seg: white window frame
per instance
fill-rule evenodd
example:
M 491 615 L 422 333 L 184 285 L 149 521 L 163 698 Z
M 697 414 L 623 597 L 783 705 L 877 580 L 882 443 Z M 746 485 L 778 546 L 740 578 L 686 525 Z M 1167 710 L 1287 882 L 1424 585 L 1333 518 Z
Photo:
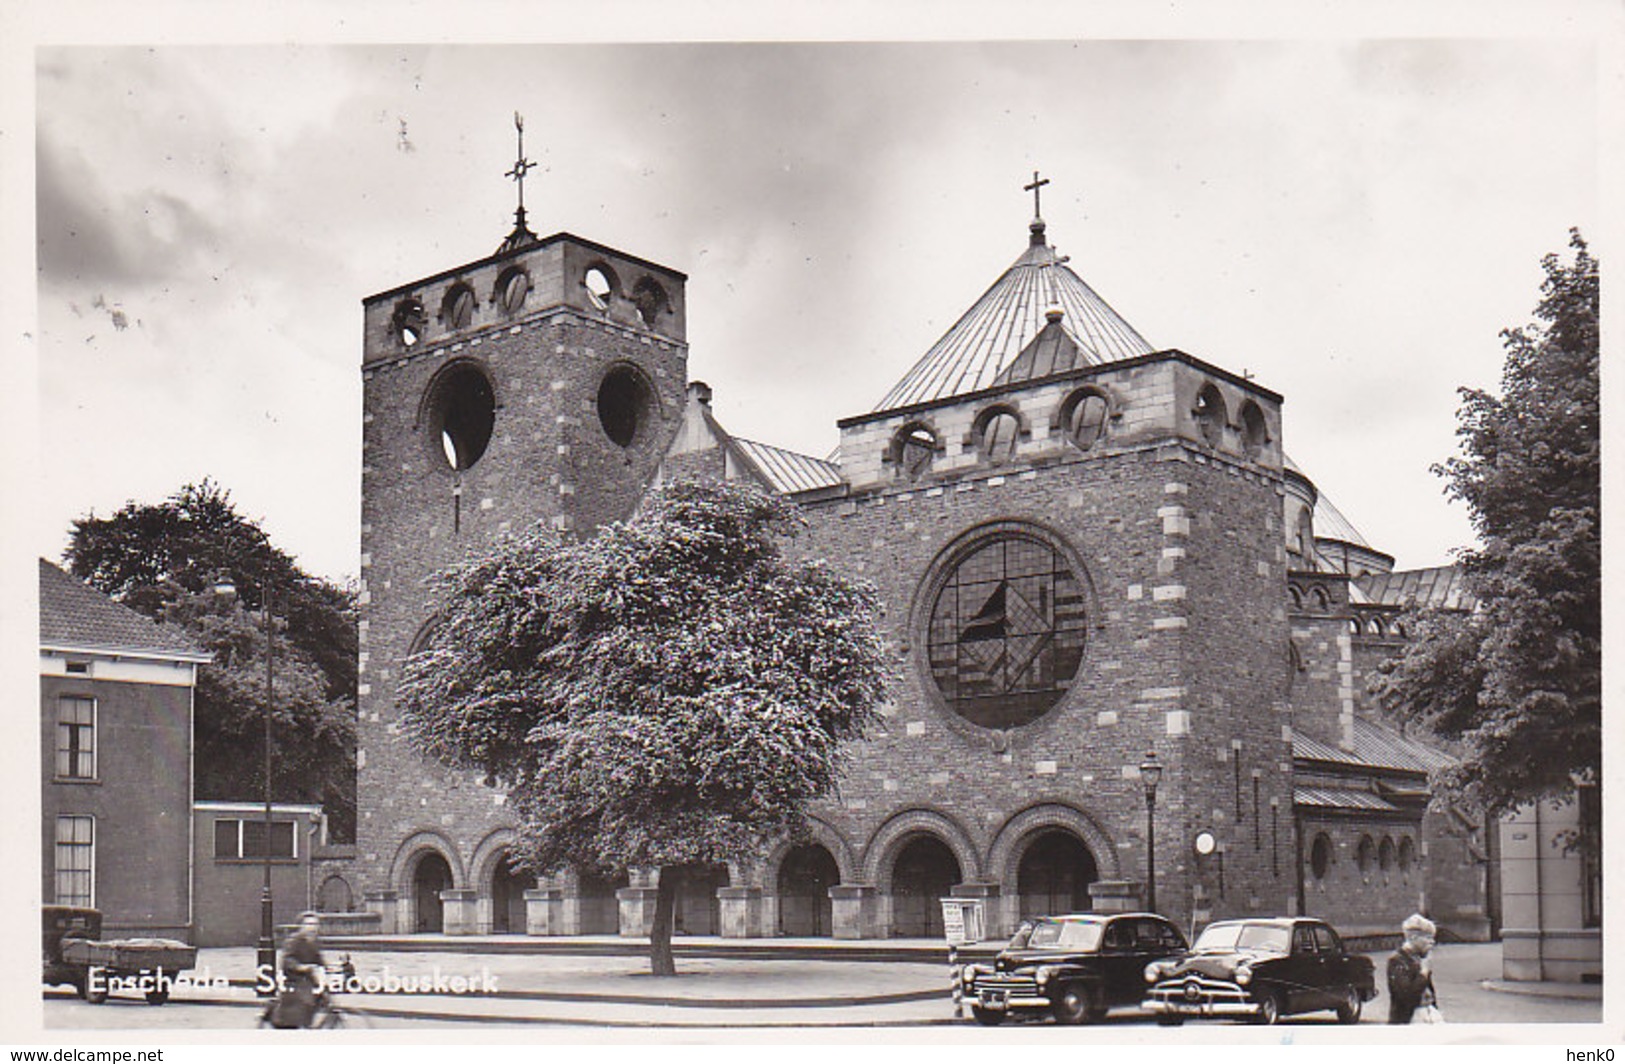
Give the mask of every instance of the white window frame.
M 95 907 L 96 883 L 96 818 L 93 814 L 65 813 L 56 816 L 56 834 L 53 852 L 53 896 L 57 905 L 82 904 L 87 907 Z M 88 891 L 82 903 L 76 895 L 72 900 L 64 900 L 62 888 L 62 876 L 64 872 L 71 873 L 85 872 L 88 877 Z M 89 841 L 85 843 L 60 840 L 64 821 L 85 821 L 89 827 Z M 62 860 L 64 846 L 74 848 L 68 852 L 73 852 L 82 847 L 88 857 L 87 868 L 64 868 Z
M 94 696 L 64 694 L 57 697 L 55 754 L 57 758 L 55 780 L 62 781 L 94 781 L 99 779 L 99 751 L 101 745 L 99 731 L 99 702 Z M 62 745 L 64 723 L 63 716 L 64 706 L 69 702 L 88 703 L 90 708 L 90 772 L 86 775 L 61 772 L 61 757 L 66 752 Z M 84 725 L 74 724 L 68 726 L 77 727 Z
M 245 854 L 246 826 L 250 822 L 263 825 L 264 817 L 244 816 L 226 816 L 216 817 L 214 838 L 215 848 L 214 856 L 216 860 L 243 861 L 259 862 L 264 860 L 264 855 L 249 856 Z M 290 856 L 270 855 L 272 861 L 299 861 L 299 820 L 282 818 L 273 814 L 272 821 L 273 833 L 277 826 L 286 824 L 292 827 L 292 847 Z M 234 822 L 237 826 L 235 853 L 221 854 L 218 845 L 219 837 L 218 824 Z M 271 843 L 267 840 L 268 849 Z

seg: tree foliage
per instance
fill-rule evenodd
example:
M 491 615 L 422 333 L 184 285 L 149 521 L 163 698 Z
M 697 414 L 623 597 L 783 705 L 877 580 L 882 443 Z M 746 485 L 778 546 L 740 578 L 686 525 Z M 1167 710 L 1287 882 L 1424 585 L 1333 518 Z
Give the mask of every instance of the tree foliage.
M 202 485 L 187 485 L 158 505 L 129 503 L 109 518 L 89 516 L 75 520 L 65 560 L 72 573 L 142 614 L 180 626 L 216 659 L 200 670 L 195 703 L 195 792 L 200 799 L 258 799 L 264 792 L 263 726 L 266 690 L 265 592 L 271 588 L 272 626 L 275 631 L 272 718 L 272 792 L 278 801 L 322 802 L 337 838 L 353 838 L 355 721 L 358 645 L 353 594 L 304 573 L 287 554 L 274 547 L 258 524 L 238 514 L 227 492 L 207 479 Z M 237 589 L 234 598 L 223 598 L 213 589 L 224 579 Z
M 785 501 L 742 486 L 684 482 L 653 492 L 636 518 L 574 543 L 543 527 L 500 541 L 487 555 L 440 575 L 438 624 L 406 665 L 397 695 L 407 733 L 431 756 L 488 773 L 509 788 L 510 804 L 521 820 L 521 858 L 532 871 L 661 869 L 652 958 L 656 974 L 670 974 L 671 890 L 683 868 L 760 856 L 774 841 L 803 832 L 806 804 L 835 790 L 843 762 L 842 744 L 863 734 L 884 691 L 877 599 L 867 586 L 849 584 L 820 563 L 790 560 L 780 548 L 800 520 Z
M 1597 264 L 1577 230 L 1571 232 L 1572 264 L 1548 254 L 1536 323 L 1501 333 L 1506 353 L 1500 395 L 1463 388 L 1457 433 L 1462 453 L 1434 469 L 1448 481 L 1447 494 L 1468 505 L 1480 544 L 1457 553 L 1465 580 L 1478 605 L 1472 613 L 1434 613 L 1412 620 L 1413 642 L 1377 676 L 1373 691 L 1388 708 L 1462 742 L 1466 757 L 1446 782 L 1497 812 L 1538 798 L 1564 797 L 1576 781 L 1598 782 L 1601 763 L 1601 659 L 1600 414 Z

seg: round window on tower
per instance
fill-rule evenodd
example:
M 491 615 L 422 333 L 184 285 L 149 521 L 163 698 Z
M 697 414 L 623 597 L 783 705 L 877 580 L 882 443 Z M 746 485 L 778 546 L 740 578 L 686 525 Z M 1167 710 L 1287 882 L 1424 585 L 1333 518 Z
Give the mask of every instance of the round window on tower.
M 641 319 L 645 326 L 652 329 L 656 326 L 659 315 L 669 309 L 669 299 L 663 287 L 649 276 L 639 278 L 634 287 L 632 298 Z
M 1016 414 L 1008 408 L 998 407 L 989 411 L 982 416 L 976 433 L 977 445 L 985 460 L 994 465 L 1005 465 L 1014 459 L 1020 432 L 1020 422 Z
M 501 274 L 496 285 L 496 302 L 504 314 L 513 315 L 523 307 L 530 288 L 530 280 L 527 273 L 521 268 L 513 267 Z
M 1095 388 L 1086 388 L 1073 393 L 1067 399 L 1062 409 L 1062 426 L 1067 440 L 1079 449 L 1085 451 L 1091 450 L 1104 435 L 1110 406 L 1105 395 Z
M 486 374 L 472 362 L 458 362 L 445 367 L 430 385 L 427 426 L 432 446 L 454 471 L 468 470 L 481 459 L 489 443 L 493 432 L 496 407 L 493 388 Z
M 653 390 L 644 374 L 633 365 L 622 363 L 611 368 L 602 381 L 597 397 L 597 410 L 604 432 L 614 443 L 623 448 L 632 446 L 636 441 L 643 426 L 647 422 L 652 405 Z
M 1202 388 L 1198 395 L 1196 405 L 1192 412 L 1201 436 L 1210 446 L 1217 447 L 1221 444 L 1227 418 L 1224 401 L 1218 390 L 1213 384 L 1209 383 Z
M 449 290 L 442 305 L 442 317 L 448 328 L 455 330 L 468 327 L 472 322 L 476 301 L 476 297 L 473 291 L 467 284 L 458 283 Z
M 393 317 L 392 326 L 396 339 L 405 347 L 413 347 L 423 339 L 426 331 L 426 317 L 422 301 L 415 297 L 408 297 L 397 304 Z
M 922 424 L 915 423 L 906 426 L 897 433 L 892 442 L 890 457 L 902 477 L 912 480 L 917 479 L 926 473 L 930 467 L 938 448 L 937 436 L 930 428 Z
M 597 264 L 587 269 L 583 276 L 582 282 L 592 306 L 601 311 L 607 310 L 613 297 L 616 285 L 613 272 L 604 264 Z
M 925 641 L 927 661 L 932 680 L 948 708 L 972 725 L 1002 730 L 1030 723 L 1055 708 L 1070 687 L 1081 665 L 1087 629 L 1086 596 L 1079 569 L 1049 536 L 1031 526 L 1010 524 L 985 531 L 948 555 L 930 586 L 931 607 Z

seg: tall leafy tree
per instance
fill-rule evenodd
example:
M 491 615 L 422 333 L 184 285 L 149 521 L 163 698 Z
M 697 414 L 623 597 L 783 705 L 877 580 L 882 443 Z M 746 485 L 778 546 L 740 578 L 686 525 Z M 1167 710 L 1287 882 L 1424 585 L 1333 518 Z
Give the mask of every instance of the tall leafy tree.
M 183 627 L 216 661 L 200 670 L 196 700 L 195 739 L 195 789 L 200 799 L 258 799 L 264 788 L 263 725 L 266 690 L 264 601 L 269 588 L 274 648 L 272 723 L 272 792 L 276 800 L 322 802 L 337 838 L 353 838 L 355 814 L 354 765 L 358 642 L 353 593 L 304 573 L 289 555 L 275 547 L 257 523 L 237 513 L 228 492 L 209 480 L 186 486 L 159 504 L 129 503 L 111 516 L 75 519 L 65 560 L 71 572 L 138 612 Z M 216 587 L 228 582 L 235 589 L 230 598 L 217 593 Z
M 1464 761 L 1446 782 L 1497 812 L 1536 799 L 1566 797 L 1576 782 L 1599 783 L 1601 763 L 1601 617 L 1599 295 L 1597 263 L 1578 231 L 1570 231 L 1571 262 L 1549 254 L 1535 323 L 1501 333 L 1506 353 L 1500 394 L 1462 388 L 1457 433 L 1462 453 L 1434 469 L 1448 481 L 1447 493 L 1468 505 L 1480 544 L 1457 553 L 1465 579 L 1478 604 L 1472 613 L 1433 613 L 1416 619 L 1410 646 L 1380 671 L 1372 689 L 1386 707 L 1463 743 Z
M 740 486 L 682 482 L 652 493 L 638 516 L 582 542 L 569 541 L 542 526 L 498 542 L 486 555 L 440 575 L 438 624 L 405 668 L 397 696 L 407 732 L 427 755 L 487 773 L 506 786 L 520 825 L 522 860 L 532 871 L 660 869 L 650 960 L 655 975 L 675 973 L 670 944 L 678 882 L 686 869 L 757 856 L 776 840 L 803 832 L 806 804 L 834 791 L 843 762 L 842 744 L 863 734 L 885 689 L 877 601 L 869 587 L 846 582 L 821 563 L 790 560 L 780 545 L 800 524 L 792 506 L 779 498 Z

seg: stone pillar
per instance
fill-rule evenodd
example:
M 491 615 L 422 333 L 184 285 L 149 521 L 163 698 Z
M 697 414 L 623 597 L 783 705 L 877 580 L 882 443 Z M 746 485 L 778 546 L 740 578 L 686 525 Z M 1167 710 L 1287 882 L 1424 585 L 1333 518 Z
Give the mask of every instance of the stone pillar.
M 378 933 L 391 935 L 399 933 L 398 892 L 392 889 L 376 889 L 363 891 L 363 911 L 377 914 L 379 918 Z
M 563 934 L 563 891 L 558 888 L 532 888 L 524 891 L 526 914 L 526 934 L 533 936 L 550 936 Z
M 623 937 L 649 937 L 652 932 L 658 889 L 651 886 L 635 886 L 618 889 L 616 893 L 619 904 L 619 934 Z
M 1123 880 L 1098 880 L 1089 884 L 1089 890 L 1093 911 L 1104 913 L 1131 912 L 1141 909 L 1143 905 L 1143 885 L 1139 881 Z
M 478 933 L 478 892 L 471 889 L 448 889 L 438 893 L 442 903 L 444 933 L 448 935 L 470 935 Z
M 984 924 L 982 941 L 1001 940 L 1008 937 L 1010 932 L 1002 926 L 1002 908 L 1000 904 L 1001 886 L 995 883 L 962 883 L 952 887 L 950 893 L 952 897 L 979 899 L 983 902 L 982 908 Z
M 717 889 L 720 906 L 720 933 L 722 938 L 745 938 L 760 937 L 763 901 L 761 888 L 753 886 L 730 886 Z
M 880 937 L 880 897 L 877 887 L 861 884 L 839 884 L 829 888 L 828 893 L 832 901 L 832 937 L 836 939 L 864 939 Z

